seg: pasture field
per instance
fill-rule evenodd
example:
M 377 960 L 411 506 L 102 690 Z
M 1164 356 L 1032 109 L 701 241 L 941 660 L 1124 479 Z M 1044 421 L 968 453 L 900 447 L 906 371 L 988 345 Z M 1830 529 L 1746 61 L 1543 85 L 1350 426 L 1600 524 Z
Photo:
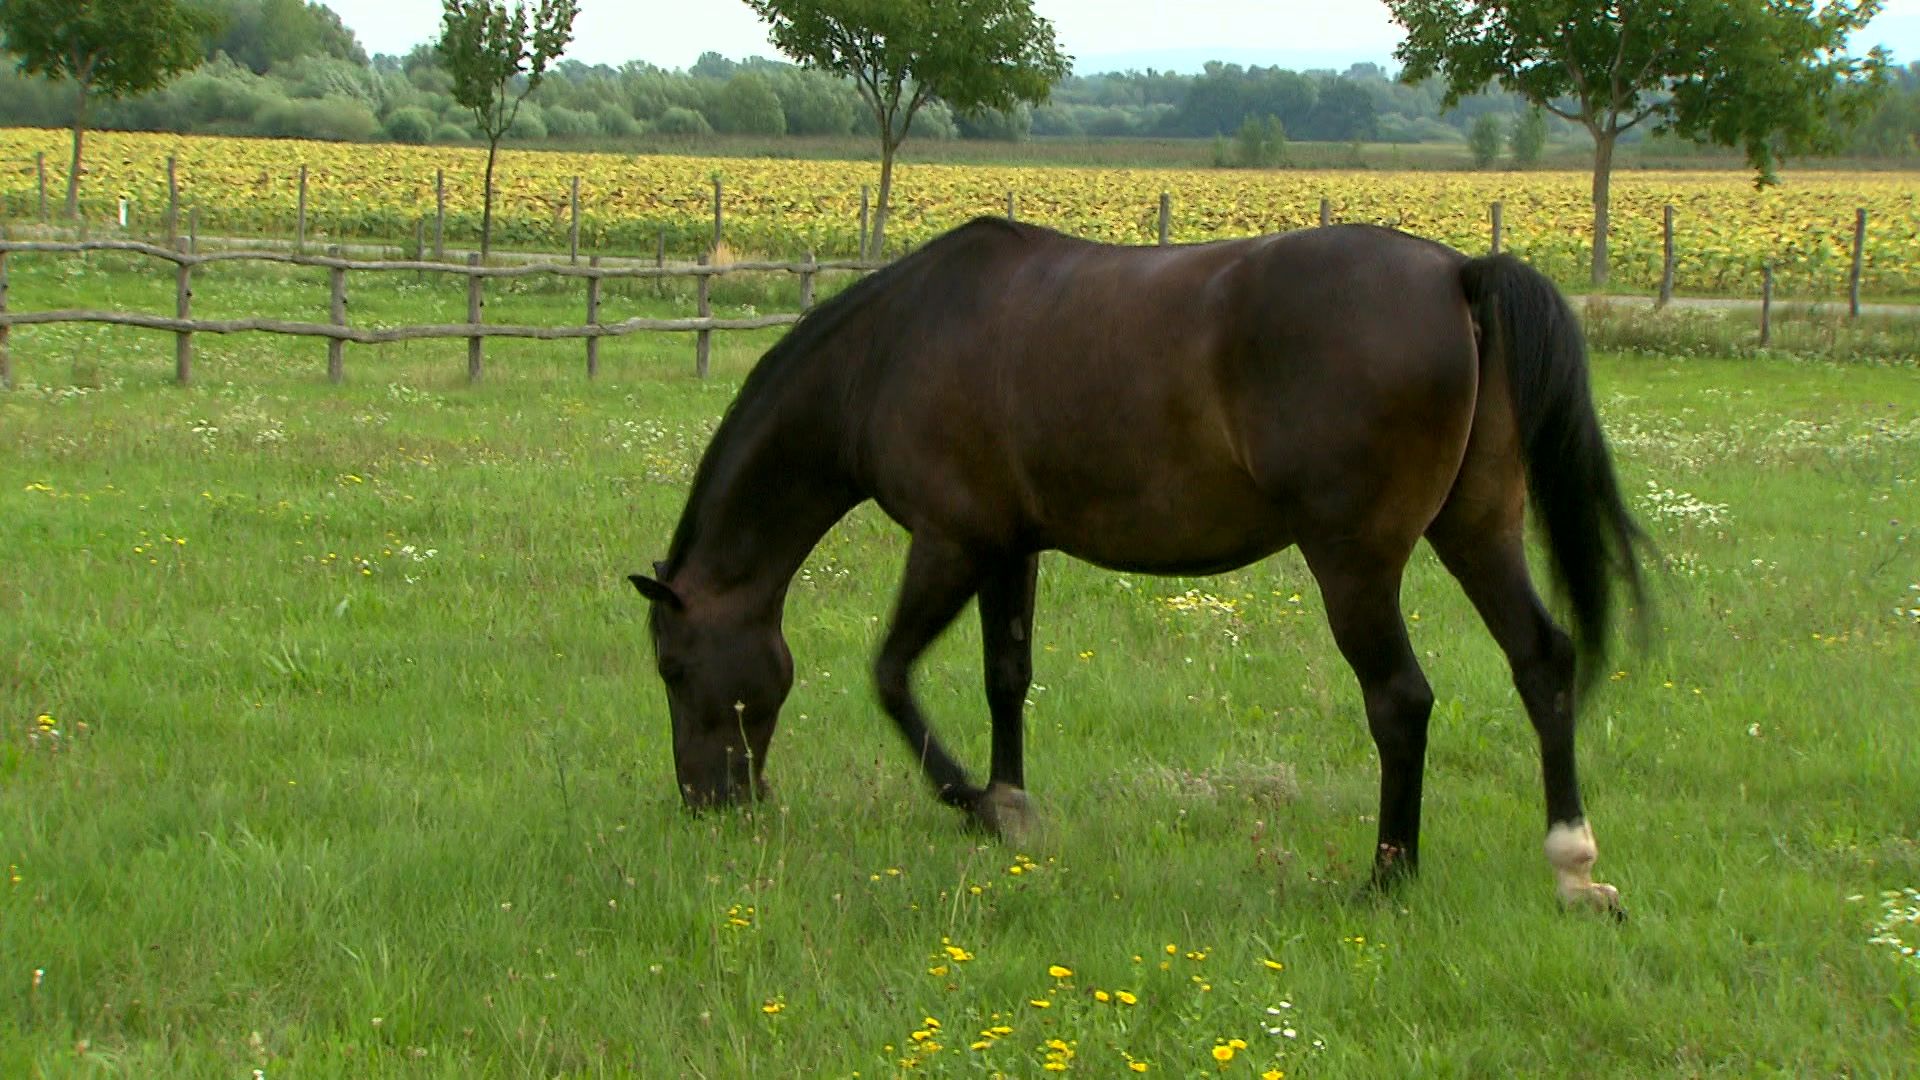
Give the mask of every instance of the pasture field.
M 1287 230 L 1317 224 L 1321 198 L 1330 200 L 1335 220 L 1394 225 L 1473 252 L 1486 249 L 1490 202 L 1503 201 L 1507 247 L 1566 285 L 1585 283 L 1591 238 L 1590 175 L 1583 171 L 1495 172 L 1174 169 L 905 163 L 898 169 L 890 240 L 916 244 L 979 214 L 1002 213 L 1011 190 L 1019 217 L 1091 238 L 1132 244 L 1155 241 L 1159 193 L 1172 194 L 1172 239 L 1185 242 Z M 1833 298 L 1845 293 L 1856 207 L 1871 212 L 1862 289 L 1872 297 L 1920 296 L 1920 186 L 1904 173 L 1793 170 L 1780 187 L 1757 191 L 1742 171 L 1620 170 L 1613 176 L 1611 261 L 1616 288 L 1652 292 L 1661 275 L 1663 206 L 1676 207 L 1676 285 L 1684 293 L 1758 295 L 1763 263 L 1773 262 L 1781 294 Z M 87 215 L 96 225 L 114 219 L 116 198 L 130 197 L 135 227 L 151 235 L 167 207 L 166 157 L 176 156 L 183 206 L 197 206 L 207 233 L 291 236 L 295 233 L 300 167 L 309 168 L 309 222 L 314 236 L 410 243 L 418 219 L 434 215 L 436 170 L 446 171 L 451 245 L 477 243 L 485 153 L 471 148 L 418 147 L 102 132 L 88 137 Z M 712 177 L 724 180 L 726 236 L 736 250 L 849 256 L 857 249 L 860 189 L 878 178 L 872 162 L 506 151 L 497 176 L 496 243 L 566 251 L 572 176 L 581 178 L 582 247 L 605 254 L 652 255 L 662 231 L 674 256 L 688 259 L 712 242 Z M 54 203 L 64 192 L 66 132 L 0 128 L 0 215 L 23 221 L 37 214 L 34 153 L 45 153 Z
M 199 336 L 197 386 L 173 388 L 168 335 L 61 325 L 13 333 L 17 389 L 0 397 L 0 1076 L 23 1076 L 1100 1076 L 1910 1076 L 1920 1061 L 1920 892 L 1920 744 L 1912 729 L 1920 694 L 1920 389 L 1911 366 L 1600 355 L 1595 382 L 1626 489 L 1665 557 L 1646 648 L 1621 650 L 1584 715 L 1582 761 L 1604 878 L 1620 885 L 1633 916 L 1623 926 L 1557 911 L 1544 858 L 1538 756 L 1499 655 L 1456 587 L 1423 549 L 1409 569 L 1403 605 L 1435 691 L 1422 877 L 1384 900 L 1362 893 L 1378 777 L 1353 680 L 1333 649 L 1311 580 L 1290 552 L 1228 576 L 1188 580 L 1119 575 L 1049 556 L 1041 575 L 1027 769 L 1043 824 L 1019 845 L 982 840 L 932 800 L 871 696 L 866 669 L 904 552 L 903 534 L 869 505 L 833 530 L 794 583 L 785 620 L 799 674 L 768 764 L 776 799 L 752 812 L 688 817 L 671 791 L 667 722 L 628 573 L 662 555 L 700 449 L 769 334 L 720 336 L 711 381 L 695 381 L 685 337 L 609 342 L 597 383 L 583 379 L 579 345 L 490 344 L 487 380 L 469 388 L 459 342 L 348 349 L 346 385 L 326 385 L 322 343 Z M 172 281 L 118 261 L 14 257 L 17 306 L 163 306 Z M 976 629 L 964 620 L 923 666 L 918 687 L 938 726 L 977 769 L 987 754 Z M 206 268 L 198 308 L 312 317 L 325 274 Z M 398 279 L 354 291 L 356 323 L 418 321 L 459 294 Z M 525 284 L 490 295 L 489 319 L 556 322 L 576 316 L 577 293 Z M 609 300 L 609 319 L 661 304 L 642 288 Z M 715 295 L 722 314 L 769 302 L 745 289 Z

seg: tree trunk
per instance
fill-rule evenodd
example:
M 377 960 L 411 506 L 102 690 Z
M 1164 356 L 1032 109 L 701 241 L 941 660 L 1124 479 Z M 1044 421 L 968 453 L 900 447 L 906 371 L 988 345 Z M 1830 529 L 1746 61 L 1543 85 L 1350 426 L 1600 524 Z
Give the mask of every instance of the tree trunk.
M 485 172 L 483 192 L 483 215 L 480 250 L 483 263 L 490 249 L 492 206 L 494 194 L 494 172 L 498 141 L 496 136 L 490 140 Z
M 78 217 L 77 199 L 79 179 L 81 171 L 84 136 L 88 101 L 89 80 L 77 80 L 77 92 L 73 126 L 72 149 L 66 195 L 65 212 L 68 219 L 72 220 Z
M 889 218 L 890 192 L 894 159 L 897 146 L 890 138 L 883 138 L 881 173 L 878 191 L 878 198 L 871 236 L 869 257 L 877 259 L 883 257 L 886 226 Z
M 1604 288 L 1607 283 L 1609 271 L 1608 251 L 1609 229 L 1609 196 L 1611 161 L 1618 132 L 1613 130 L 1599 129 L 1594 131 L 1595 146 L 1592 185 L 1592 202 L 1594 215 L 1591 280 L 1594 289 Z

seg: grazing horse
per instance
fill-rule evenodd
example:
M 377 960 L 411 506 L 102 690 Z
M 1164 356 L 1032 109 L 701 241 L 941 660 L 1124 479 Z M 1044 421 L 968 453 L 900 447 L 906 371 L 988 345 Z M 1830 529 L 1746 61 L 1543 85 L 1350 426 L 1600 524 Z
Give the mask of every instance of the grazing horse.
M 702 458 L 664 562 L 630 579 L 651 604 L 651 634 L 668 697 L 677 785 L 692 808 L 761 797 L 769 742 L 794 672 L 781 624 L 788 584 L 824 532 L 868 498 L 912 534 L 902 586 L 873 670 L 880 698 L 942 800 L 1001 833 L 1024 821 L 1022 704 L 1031 680 L 1031 633 L 1038 552 L 1055 549 L 1103 567 L 1161 575 L 1224 572 L 1297 544 L 1320 589 L 1336 644 L 1357 677 L 1382 768 L 1374 881 L 1382 884 L 1416 867 L 1425 746 L 1433 694 L 1410 645 L 1398 601 L 1404 566 L 1423 535 L 1464 589 L 1504 653 L 1541 748 L 1548 830 L 1545 846 L 1564 903 L 1618 912 L 1618 891 L 1590 878 L 1596 850 L 1575 777 L 1575 701 L 1604 657 L 1618 585 L 1640 598 L 1639 531 L 1623 503 L 1592 402 L 1583 337 L 1566 302 L 1546 278 L 1510 256 L 1476 258 L 1384 227 L 1339 226 L 1243 240 L 1161 248 L 1105 246 L 1029 225 L 982 218 L 945 234 L 810 311 L 752 370 Z M 909 686 L 913 663 L 974 597 L 979 603 L 991 737 L 989 785 L 979 788 L 931 732 Z M 1530 582 L 1522 531 L 1529 494 L 1574 625 L 1571 637 L 1554 622 Z

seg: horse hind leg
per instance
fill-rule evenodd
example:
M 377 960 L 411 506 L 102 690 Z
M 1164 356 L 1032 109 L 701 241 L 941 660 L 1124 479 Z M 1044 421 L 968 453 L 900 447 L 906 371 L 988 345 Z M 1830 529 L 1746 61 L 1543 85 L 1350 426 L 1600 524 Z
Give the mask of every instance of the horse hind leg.
M 1425 751 L 1433 694 L 1413 652 L 1399 607 L 1400 579 L 1407 553 L 1404 548 L 1392 557 L 1363 552 L 1354 546 L 1302 547 L 1321 590 L 1336 643 L 1360 683 L 1368 725 L 1380 759 L 1380 795 L 1377 842 L 1373 855 L 1373 884 L 1384 887 L 1417 869 Z
M 1460 583 L 1509 661 L 1514 682 L 1540 743 L 1548 827 L 1544 850 L 1555 876 L 1558 896 L 1565 905 L 1621 915 L 1623 911 L 1617 888 L 1591 879 L 1597 852 L 1592 829 L 1583 811 L 1575 767 L 1575 654 L 1571 639 L 1547 612 L 1529 578 L 1518 522 L 1498 522 L 1485 530 L 1462 528 L 1444 518 L 1428 535 L 1444 564 Z

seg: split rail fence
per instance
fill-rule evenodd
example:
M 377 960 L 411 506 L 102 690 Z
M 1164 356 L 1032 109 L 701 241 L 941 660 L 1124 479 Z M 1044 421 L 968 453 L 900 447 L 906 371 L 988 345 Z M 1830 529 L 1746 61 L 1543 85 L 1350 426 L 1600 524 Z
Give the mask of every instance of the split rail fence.
M 693 333 L 696 341 L 696 373 L 704 379 L 708 372 L 712 336 L 715 331 L 763 329 L 793 324 L 802 313 L 776 313 L 743 318 L 714 317 L 710 299 L 711 281 L 722 275 L 745 272 L 783 272 L 799 276 L 801 312 L 812 307 L 816 277 L 823 271 L 868 271 L 880 265 L 856 260 L 818 261 L 810 254 L 800 262 L 743 262 L 710 266 L 705 256 L 694 266 L 604 266 L 596 255 L 586 265 L 538 264 L 486 266 L 473 254 L 463 264 L 416 260 L 359 261 L 342 258 L 337 246 L 324 256 L 255 251 L 194 253 L 139 242 L 113 240 L 66 242 L 0 240 L 0 386 L 12 386 L 8 339 L 11 327 L 60 323 L 92 323 L 170 331 L 176 335 L 176 381 L 185 386 L 192 378 L 195 334 L 260 332 L 328 340 L 328 378 L 337 383 L 344 377 L 344 345 L 435 339 L 465 339 L 468 343 L 468 380 L 480 381 L 484 367 L 484 340 L 493 337 L 545 340 L 584 339 L 587 376 L 598 375 L 600 340 L 644 332 Z M 174 264 L 176 308 L 172 316 L 134 312 L 73 309 L 19 312 L 8 310 L 8 256 L 13 253 L 85 253 L 100 251 L 135 253 Z M 195 319 L 192 313 L 193 271 L 208 264 L 241 261 L 266 262 L 328 269 L 331 287 L 328 323 L 305 322 L 275 318 Z M 467 322 L 400 326 L 376 329 L 348 325 L 347 273 L 388 271 L 462 275 L 467 284 Z M 566 326 L 487 324 L 483 319 L 486 280 L 540 275 L 585 279 L 585 322 Z M 612 279 L 659 279 L 696 277 L 696 314 L 689 318 L 636 317 L 604 323 L 600 316 L 602 282 Z

